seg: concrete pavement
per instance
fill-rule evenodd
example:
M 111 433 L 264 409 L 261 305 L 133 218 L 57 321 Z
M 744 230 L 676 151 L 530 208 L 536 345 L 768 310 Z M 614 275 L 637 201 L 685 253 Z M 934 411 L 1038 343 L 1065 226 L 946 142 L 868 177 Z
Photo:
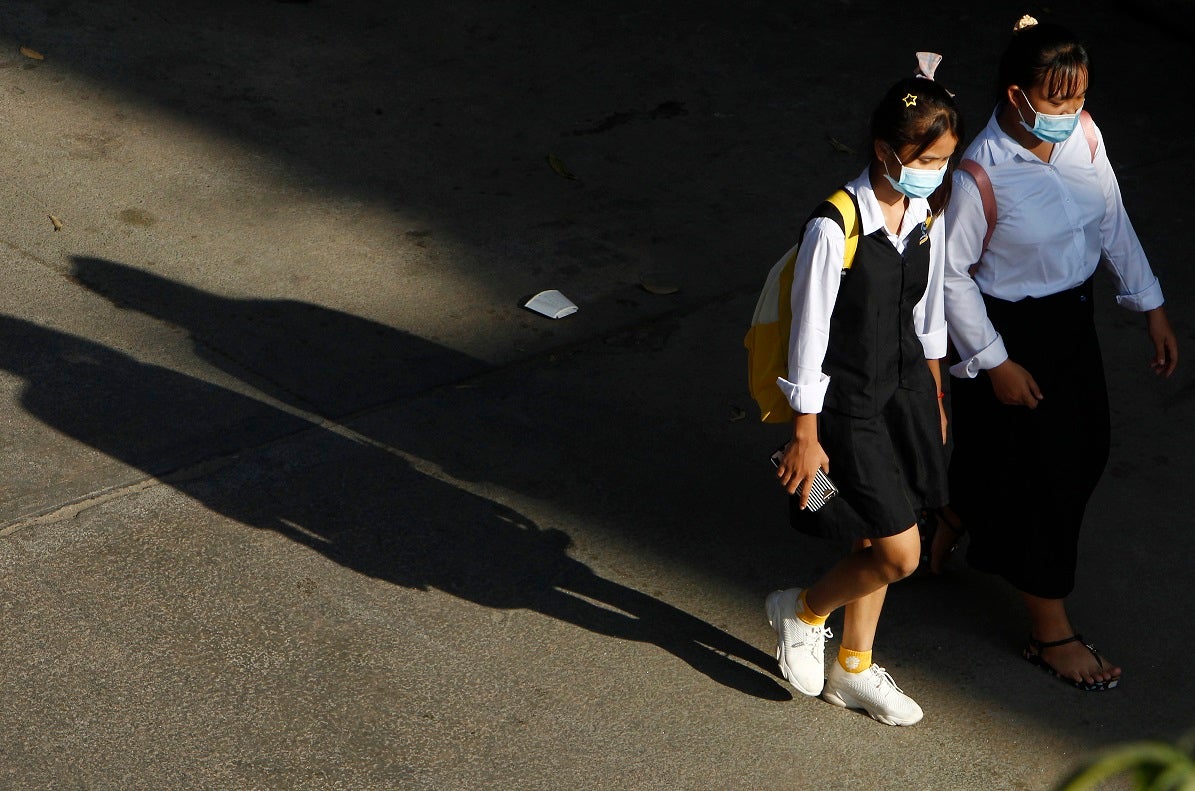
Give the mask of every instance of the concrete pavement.
M 762 274 L 789 243 L 809 205 L 860 167 L 826 140 L 859 141 L 869 105 L 924 47 L 947 54 L 939 77 L 961 96 L 972 131 L 985 122 L 986 89 L 1007 25 L 1025 9 L 1008 3 L 916 16 L 870 1 L 785 9 L 770 3 L 584 6 L 219 2 L 182 12 L 150 3 L 1 4 L 5 160 L 0 372 L 5 450 L 0 466 L 0 622 L 7 659 L 0 681 L 0 788 L 179 789 L 712 788 L 1045 789 L 1089 750 L 1126 739 L 1175 736 L 1191 726 L 1195 683 L 1184 676 L 1192 543 L 1184 474 L 1192 462 L 1191 377 L 1152 382 L 1139 318 L 1100 303 L 1114 414 L 1113 460 L 1092 508 L 1074 612 L 1081 628 L 1127 671 L 1123 689 L 1102 696 L 1073 693 L 1016 657 L 1025 628 L 1009 591 L 957 564 L 946 579 L 916 579 L 893 588 L 876 656 L 928 712 L 922 725 L 898 730 L 793 694 L 778 677 L 761 601 L 771 588 L 812 580 L 836 552 L 790 533 L 764 458 L 778 432 L 756 424 L 742 381 L 742 336 Z M 1088 33 L 1096 63 L 1090 108 L 1105 131 L 1131 212 L 1162 277 L 1181 342 L 1193 349 L 1180 242 L 1187 213 L 1180 175 L 1195 162 L 1171 123 L 1190 114 L 1162 80 L 1140 76 L 1140 52 L 1151 52 L 1151 74 L 1182 74 L 1191 44 L 1113 6 L 1057 2 L 1053 14 Z M 558 287 L 582 307 L 557 323 L 520 309 L 522 296 Z M 639 287 L 644 272 L 681 287 L 665 297 Z M 546 164 L 552 153 L 578 178 L 565 179 Z

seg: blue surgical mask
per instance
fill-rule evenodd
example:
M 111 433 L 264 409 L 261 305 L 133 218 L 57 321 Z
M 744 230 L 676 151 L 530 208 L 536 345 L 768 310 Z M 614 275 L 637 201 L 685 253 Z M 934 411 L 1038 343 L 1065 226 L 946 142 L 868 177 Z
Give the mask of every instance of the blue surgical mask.
M 901 170 L 898 179 L 893 179 L 891 175 L 887 173 L 887 164 L 885 162 L 885 177 L 895 190 L 906 196 L 912 198 L 927 198 L 935 192 L 942 183 L 946 172 L 946 165 L 939 169 L 934 170 L 907 168 L 901 162 Z M 900 162 L 899 158 L 893 149 L 893 156 Z
M 1018 105 L 1017 110 L 1021 118 L 1020 122 L 1023 127 L 1041 140 L 1050 143 L 1060 143 L 1068 139 L 1073 132 L 1078 122 L 1079 113 L 1053 115 L 1040 113 L 1033 107 L 1026 94 L 1022 91 L 1022 95 L 1036 116 L 1032 127 L 1025 121 Z

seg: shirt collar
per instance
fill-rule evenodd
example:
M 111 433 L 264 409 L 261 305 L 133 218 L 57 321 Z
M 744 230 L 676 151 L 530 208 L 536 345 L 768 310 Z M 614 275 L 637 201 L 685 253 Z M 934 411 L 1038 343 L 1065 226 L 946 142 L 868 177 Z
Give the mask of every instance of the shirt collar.
M 994 163 L 1004 159 L 1015 158 L 1025 160 L 1037 158 L 1031 154 L 1015 139 L 1001 128 L 998 120 L 998 116 L 1003 104 L 998 104 L 992 113 L 986 126 L 985 131 L 993 144 L 994 150 L 1000 153 L 1000 158 L 993 158 Z
M 886 228 L 882 211 L 870 182 L 869 168 L 865 168 L 861 174 L 846 185 L 847 190 L 855 195 L 859 206 L 861 236 L 867 236 L 882 228 Z M 919 198 L 909 198 L 902 226 L 906 234 L 918 223 L 923 221 L 929 215 L 929 204 L 927 199 Z

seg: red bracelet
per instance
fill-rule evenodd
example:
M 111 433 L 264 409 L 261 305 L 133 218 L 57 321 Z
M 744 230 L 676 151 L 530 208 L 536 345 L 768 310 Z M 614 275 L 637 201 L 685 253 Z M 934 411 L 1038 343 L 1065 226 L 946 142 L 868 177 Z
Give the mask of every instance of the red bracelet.
M 943 399 L 945 394 L 944 392 L 940 392 L 937 394 L 937 398 L 939 399 Z

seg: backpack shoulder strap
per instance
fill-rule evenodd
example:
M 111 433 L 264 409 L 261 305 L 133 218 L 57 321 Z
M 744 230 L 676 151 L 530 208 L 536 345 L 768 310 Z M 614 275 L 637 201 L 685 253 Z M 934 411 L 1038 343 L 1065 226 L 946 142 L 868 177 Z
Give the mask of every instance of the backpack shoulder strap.
M 981 251 L 986 251 L 997 220 L 997 210 L 994 190 L 989 177 L 984 168 L 975 161 L 970 159 L 963 159 L 959 165 L 960 169 L 969 174 L 973 179 L 979 189 L 986 225 Z
M 845 189 L 839 189 L 821 203 L 810 216 L 809 220 L 820 217 L 832 219 L 843 229 L 845 239 L 844 258 L 844 270 L 851 268 L 857 250 L 860 233 L 859 213 L 856 198 Z
M 1091 116 L 1086 110 L 1082 110 L 1079 117 L 1090 152 L 1091 161 L 1094 162 L 1098 146 L 1098 142 L 1094 122 Z
M 850 269 L 857 250 L 860 233 L 860 224 L 858 206 L 855 197 L 844 189 L 839 189 L 826 200 L 837 209 L 842 220 L 845 238 L 844 259 L 844 269 Z

